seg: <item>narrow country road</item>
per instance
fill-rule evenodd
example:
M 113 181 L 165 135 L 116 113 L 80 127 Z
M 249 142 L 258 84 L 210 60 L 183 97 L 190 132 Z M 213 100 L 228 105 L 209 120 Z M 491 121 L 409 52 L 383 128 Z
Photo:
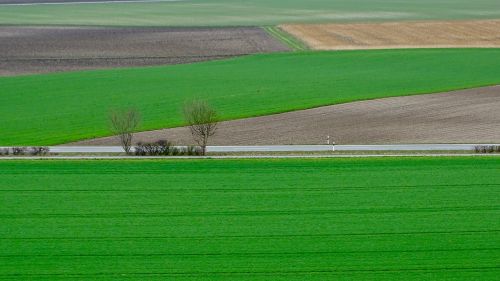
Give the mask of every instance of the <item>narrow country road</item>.
M 335 145 L 335 151 L 472 151 L 478 145 L 500 145 L 500 144 L 406 144 L 404 145 Z M 289 152 L 325 152 L 334 150 L 334 145 L 271 145 L 267 146 L 210 146 L 206 148 L 208 152 Z M 122 147 L 118 146 L 53 146 L 49 148 L 51 153 L 118 153 L 123 152 Z

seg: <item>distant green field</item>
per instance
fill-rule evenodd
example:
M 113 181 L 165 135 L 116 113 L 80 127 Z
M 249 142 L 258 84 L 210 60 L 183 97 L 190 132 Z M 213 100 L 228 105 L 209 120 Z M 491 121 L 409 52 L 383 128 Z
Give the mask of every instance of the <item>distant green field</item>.
M 297 160 L 76 161 L 0 161 L 0 279 L 19 280 L 258 280 L 286 281 L 329 280 L 455 280 L 498 280 L 500 251 L 500 158 L 466 158 L 404 159 L 382 159 Z
M 402 50 L 290 53 L 251 56 L 229 60 L 195 64 L 160 67 L 95 71 L 0 78 L 0 145 L 41 145 L 58 144 L 82 139 L 109 135 L 107 119 L 110 109 L 129 106 L 137 107 L 142 113 L 144 121 L 140 129 L 144 130 L 183 125 L 181 109 L 184 102 L 196 98 L 206 99 L 215 106 L 224 120 L 275 113 L 358 100 L 434 92 L 496 84 L 500 84 L 500 49 L 456 49 L 452 50 Z
M 187 0 L 186 1 L 155 3 L 126 3 L 104 4 L 9 6 L 0 6 L 0 24 L 61 25 L 114 25 L 137 26 L 220 26 L 243 25 L 274 25 L 282 23 L 299 22 L 334 22 L 416 20 L 443 19 L 475 19 L 500 18 L 500 2 L 496 0 L 395 0 L 334 0 Z

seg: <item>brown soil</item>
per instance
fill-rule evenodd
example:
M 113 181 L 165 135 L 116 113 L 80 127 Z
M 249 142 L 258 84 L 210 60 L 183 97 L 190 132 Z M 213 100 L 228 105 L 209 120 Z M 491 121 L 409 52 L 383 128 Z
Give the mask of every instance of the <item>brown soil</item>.
M 324 144 L 329 134 L 337 144 L 398 144 L 421 143 L 498 143 L 500 139 L 500 86 L 458 91 L 446 93 L 389 98 L 336 105 L 261 117 L 224 122 L 220 124 L 217 134 L 212 140 L 211 145 L 274 145 L 297 144 Z M 135 140 L 148 142 L 160 139 L 169 139 L 178 144 L 192 144 L 188 128 L 174 128 L 135 134 Z M 103 138 L 74 143 L 74 145 L 119 145 L 115 138 Z
M 292 24 L 279 26 L 284 30 L 305 42 L 310 48 L 318 50 L 376 49 L 403 48 L 443 48 L 466 47 L 500 47 L 500 20 L 481 20 L 477 21 L 420 22 L 404 22 L 361 24 Z
M 225 28 L 110 28 L 88 27 L 0 27 L 0 76 L 61 71 L 123 67 L 186 63 L 225 58 L 235 56 L 264 52 L 287 51 L 287 47 L 270 36 L 260 28 L 245 27 Z

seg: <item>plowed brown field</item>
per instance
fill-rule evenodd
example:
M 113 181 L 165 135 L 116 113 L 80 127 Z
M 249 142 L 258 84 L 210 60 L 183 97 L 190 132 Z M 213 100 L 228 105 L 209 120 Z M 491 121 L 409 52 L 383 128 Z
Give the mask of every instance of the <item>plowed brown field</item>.
M 460 21 L 438 22 L 407 22 L 364 24 L 292 24 L 279 26 L 285 31 L 300 39 L 312 49 L 321 50 L 377 49 L 396 48 L 444 48 L 467 47 L 500 47 L 500 20 L 482 20 L 480 21 Z
M 286 51 L 290 49 L 259 28 L 252 27 L 194 28 L 113 28 L 91 27 L 0 27 L 0 76 L 93 69 L 187 63 L 225 58 L 249 54 Z
M 217 133 L 210 144 L 215 145 L 275 145 L 298 144 L 324 144 L 328 134 L 339 144 L 397 144 L 420 143 L 495 143 L 500 141 L 500 113 L 500 86 L 476 89 L 457 91 L 447 93 L 387 98 L 342 104 L 267 116 L 230 121 L 221 123 Z M 138 133 L 135 137 L 135 141 L 152 141 L 160 139 L 169 139 L 178 144 L 189 144 L 193 142 L 187 127 L 169 129 Z M 119 145 L 115 137 L 80 142 L 76 145 Z

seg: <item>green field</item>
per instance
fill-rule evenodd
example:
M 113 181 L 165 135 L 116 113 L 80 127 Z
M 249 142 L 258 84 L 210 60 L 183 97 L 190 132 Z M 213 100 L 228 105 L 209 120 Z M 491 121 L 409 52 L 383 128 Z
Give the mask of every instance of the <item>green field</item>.
M 274 25 L 282 23 L 299 22 L 329 22 L 418 20 L 441 19 L 477 19 L 496 18 L 500 17 L 500 2 L 496 0 L 395 0 L 334 0 L 187 0 L 178 2 L 150 3 L 125 3 L 103 4 L 11 6 L 0 6 L 0 24 L 59 25 L 114 25 L 137 26 L 219 26 L 242 25 Z
M 197 98 L 205 99 L 214 104 L 223 119 L 230 119 L 269 114 L 351 101 L 422 93 L 426 93 L 496 84 L 500 83 L 500 49 L 455 49 L 451 50 L 400 50 L 290 53 L 251 56 L 229 60 L 195 64 L 146 68 L 95 71 L 0 78 L 0 145 L 43 145 L 56 144 L 89 138 L 109 135 L 107 120 L 109 110 L 117 107 L 136 106 L 142 113 L 144 121 L 140 130 L 155 129 L 182 125 L 181 107 L 185 101 Z
M 0 161 L 0 279 L 19 280 L 195 280 L 406 280 L 497 280 L 500 273 L 500 158 L 386 158 L 382 159 L 292 160 L 81 161 Z

